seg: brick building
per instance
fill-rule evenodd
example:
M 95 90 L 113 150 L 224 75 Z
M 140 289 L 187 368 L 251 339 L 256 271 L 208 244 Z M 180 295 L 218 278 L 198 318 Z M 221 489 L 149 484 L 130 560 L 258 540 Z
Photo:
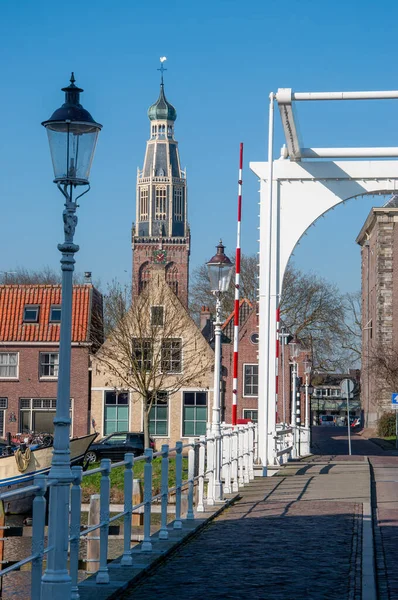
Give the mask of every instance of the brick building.
M 61 285 L 0 285 L 0 437 L 7 432 L 15 433 L 32 431 L 52 433 L 56 407 L 61 309 Z M 90 426 L 90 355 L 103 342 L 102 311 L 102 295 L 90 284 L 73 286 L 72 317 L 71 393 L 72 435 L 77 436 L 88 434 Z
M 133 295 L 137 295 L 147 286 L 151 273 L 151 264 L 165 265 L 165 274 L 167 283 L 185 306 L 188 307 L 188 287 L 190 240 L 190 235 L 187 217 L 187 188 L 186 173 L 181 168 L 178 147 L 178 143 L 174 138 L 174 124 L 177 117 L 176 109 L 166 100 L 162 73 L 159 98 L 147 111 L 150 122 L 150 137 L 147 142 L 143 170 L 138 170 L 136 198 L 136 222 L 132 228 L 133 270 L 132 278 L 133 284 Z
M 388 388 L 385 381 L 379 381 L 372 365 L 374 355 L 382 350 L 387 354 L 397 350 L 398 330 L 398 208 L 397 198 L 395 195 L 384 207 L 372 208 L 356 240 L 361 247 L 362 269 L 362 353 L 361 388 L 362 406 L 364 413 L 365 426 L 371 427 L 376 425 L 379 416 L 391 407 L 391 393 L 398 390 Z

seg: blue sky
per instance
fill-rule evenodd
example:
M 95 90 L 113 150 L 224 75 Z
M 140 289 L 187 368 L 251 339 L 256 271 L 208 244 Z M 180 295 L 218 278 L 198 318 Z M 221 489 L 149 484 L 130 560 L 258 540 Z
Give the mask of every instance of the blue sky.
M 91 175 L 92 190 L 81 201 L 76 239 L 81 249 L 77 257 L 77 271 L 91 270 L 95 279 L 128 281 L 131 270 L 130 226 L 135 217 L 136 166 L 142 167 L 149 126 L 146 110 L 157 99 L 159 83 L 158 57 L 166 55 L 165 91 L 177 110 L 176 132 L 182 165 L 188 167 L 189 217 L 192 234 L 191 268 L 210 259 L 220 235 L 233 255 L 236 237 L 236 210 L 239 142 L 244 142 L 244 167 L 242 246 L 244 253 L 257 252 L 258 184 L 247 163 L 266 159 L 268 94 L 280 87 L 291 87 L 296 91 L 386 90 L 398 87 L 395 75 L 397 4 L 391 0 L 372 1 L 308 0 L 279 2 L 219 0 L 196 3 L 179 0 L 142 2 L 124 0 L 57 3 L 46 0 L 3 0 L 0 5 L 1 108 L 0 195 L 2 206 L 0 271 L 20 265 L 31 269 L 46 265 L 59 268 L 57 245 L 62 239 L 62 198 L 52 181 L 52 170 L 45 131 L 40 124 L 64 101 L 60 88 L 66 85 L 73 69 L 78 84 L 85 89 L 81 102 L 103 126 Z M 360 288 L 360 257 L 354 241 L 372 205 L 381 205 L 384 200 L 369 198 L 349 202 L 333 211 L 312 228 L 295 252 L 295 263 L 304 270 L 313 270 L 338 284 L 345 292 Z M 398 145 L 398 102 L 356 102 L 300 106 L 298 113 L 305 146 Z M 283 141 L 278 123 L 276 156 Z

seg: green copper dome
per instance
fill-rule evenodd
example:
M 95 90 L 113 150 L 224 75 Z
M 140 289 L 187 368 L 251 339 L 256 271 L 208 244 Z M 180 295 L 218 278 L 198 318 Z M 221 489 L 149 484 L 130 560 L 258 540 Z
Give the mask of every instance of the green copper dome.
M 161 82 L 159 98 L 154 104 L 149 107 L 148 112 L 148 116 L 150 120 L 162 120 L 175 121 L 177 117 L 176 109 L 168 102 L 165 96 L 164 91 L 164 84 Z

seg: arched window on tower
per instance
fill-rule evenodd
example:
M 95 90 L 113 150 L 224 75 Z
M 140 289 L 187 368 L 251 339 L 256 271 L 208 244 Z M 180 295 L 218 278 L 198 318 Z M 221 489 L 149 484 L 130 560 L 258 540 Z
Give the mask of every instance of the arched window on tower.
M 148 190 L 148 186 L 140 188 L 140 192 L 139 215 L 139 220 L 142 221 L 148 221 L 149 217 L 149 213 Z
M 178 280 L 179 276 L 178 269 L 175 263 L 171 262 L 166 267 L 166 281 L 169 286 L 176 295 L 178 295 Z
M 166 220 L 166 186 L 157 186 L 155 193 L 155 220 Z
M 174 220 L 179 222 L 183 221 L 184 209 L 184 201 L 183 188 L 181 187 L 174 188 L 173 205 L 173 216 Z
M 140 293 L 145 290 L 148 285 L 148 283 L 150 279 L 150 263 L 147 261 L 142 264 L 139 269 L 139 293 Z

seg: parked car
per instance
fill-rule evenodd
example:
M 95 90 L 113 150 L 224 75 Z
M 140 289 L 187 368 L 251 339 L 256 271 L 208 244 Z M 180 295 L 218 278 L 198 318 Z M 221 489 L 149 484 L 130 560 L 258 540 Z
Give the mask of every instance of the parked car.
M 144 433 L 140 432 L 115 432 L 92 444 L 91 445 L 85 456 L 85 461 L 89 463 L 95 462 L 104 458 L 108 458 L 114 461 L 123 460 L 126 453 L 133 453 L 135 457 L 144 454 Z M 155 445 L 153 440 L 150 438 L 150 446 L 153 450 Z
M 321 415 L 320 418 L 320 425 L 323 426 L 335 426 L 335 420 L 333 416 L 334 415 Z

